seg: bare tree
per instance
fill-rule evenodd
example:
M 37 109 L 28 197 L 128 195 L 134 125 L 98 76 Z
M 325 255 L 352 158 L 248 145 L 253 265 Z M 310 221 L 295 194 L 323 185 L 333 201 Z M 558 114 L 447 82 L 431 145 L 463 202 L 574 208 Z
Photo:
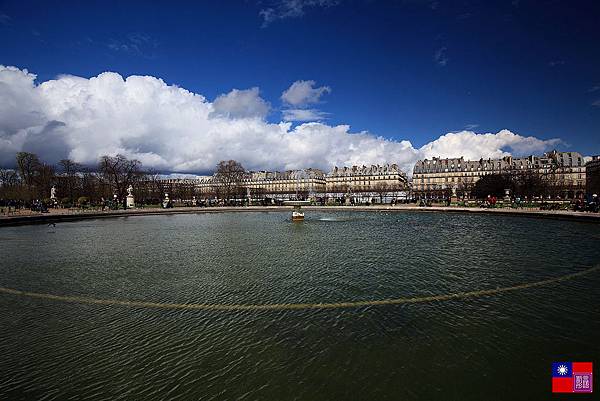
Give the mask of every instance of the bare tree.
M 21 183 L 20 182 L 19 177 L 16 171 L 11 169 L 0 169 L 0 199 L 17 199 Z
M 82 166 L 70 159 L 63 159 L 58 162 L 62 172 L 61 182 L 65 187 L 58 190 L 68 197 L 70 202 L 72 203 L 75 197 L 75 192 L 77 188 L 78 180 L 78 173 L 80 173 L 82 169 Z
M 109 156 L 102 156 L 98 166 L 98 170 L 104 182 L 109 185 L 113 192 L 125 207 L 127 188 L 132 185 L 141 178 L 142 174 L 141 169 L 141 162 L 135 159 L 131 160 L 122 155 L 117 155 L 113 157 Z
M 88 197 L 91 202 L 95 202 L 99 201 L 101 197 L 108 198 L 110 194 L 109 185 L 103 182 L 98 173 L 87 168 L 82 168 L 82 169 L 78 177 L 78 187 L 81 189 L 78 195 Z
M 224 198 L 228 200 L 238 192 L 245 174 L 245 169 L 240 163 L 234 160 L 230 160 L 228 161 L 221 161 L 218 163 L 216 172 L 214 178 L 216 182 L 216 186 L 221 190 Z
M 55 171 L 53 166 L 45 163 L 40 163 L 36 168 L 34 179 L 35 185 L 38 190 L 38 196 L 45 199 L 49 197 L 50 190 L 55 180 Z
M 251 190 L 251 196 L 257 199 L 261 200 L 265 198 L 267 194 L 267 192 L 266 188 L 262 187 L 256 187 Z
M 19 184 L 19 178 L 15 170 L 9 169 L 0 169 L 0 186 L 2 187 L 6 187 L 15 186 Z
M 380 203 L 383 203 L 383 199 L 390 191 L 390 186 L 385 182 L 377 182 L 374 187 L 375 192 L 379 195 L 380 201 Z
M 31 199 L 32 194 L 32 190 L 35 183 L 34 181 L 37 170 L 41 163 L 37 155 L 27 152 L 18 152 L 16 155 L 16 162 L 18 171 L 21 178 L 23 182 L 27 188 L 28 195 Z
M 146 171 L 146 196 L 148 196 L 152 202 L 160 201 L 164 195 L 165 191 L 164 189 L 164 185 L 160 178 L 160 173 L 156 170 L 152 168 Z
M 457 187 L 457 191 L 460 197 L 465 200 L 469 198 L 473 189 L 475 184 L 471 181 L 470 182 L 468 177 L 462 181 L 459 182 Z

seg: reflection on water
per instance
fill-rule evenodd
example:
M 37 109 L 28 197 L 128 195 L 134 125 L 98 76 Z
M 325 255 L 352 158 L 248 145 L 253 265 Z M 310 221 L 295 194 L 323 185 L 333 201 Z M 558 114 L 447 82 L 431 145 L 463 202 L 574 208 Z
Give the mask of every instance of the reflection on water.
M 566 282 L 495 296 L 438 303 L 331 310 L 296 310 L 237 312 L 163 310 L 65 303 L 0 294 L 0 399 L 266 399 L 270 400 L 399 399 L 480 399 L 486 395 L 505 394 L 507 399 L 542 399 L 549 394 L 548 368 L 553 360 L 595 360 L 600 354 L 595 336 L 600 330 L 600 274 L 595 273 Z M 580 271 L 600 262 L 598 226 L 582 223 L 495 216 L 398 213 L 327 213 L 310 211 L 301 225 L 290 222 L 288 213 L 253 213 L 134 217 L 58 224 L 51 234 L 46 226 L 3 228 L 0 233 L 0 286 L 36 292 L 158 302 L 197 303 L 316 303 L 423 296 L 508 286 Z
M 321 217 L 320 219 L 319 217 L 316 221 L 335 222 L 343 222 L 351 220 L 347 218 L 329 217 Z

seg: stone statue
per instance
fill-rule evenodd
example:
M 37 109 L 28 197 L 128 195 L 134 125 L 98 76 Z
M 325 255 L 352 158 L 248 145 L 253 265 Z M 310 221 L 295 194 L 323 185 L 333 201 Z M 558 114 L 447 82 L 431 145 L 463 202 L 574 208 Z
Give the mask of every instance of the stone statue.
M 50 194 L 50 199 L 54 200 L 55 198 L 56 200 L 56 189 L 54 185 L 51 187 Z
M 172 207 L 172 206 L 171 202 L 169 198 L 169 194 L 167 193 L 165 193 L 165 197 L 162 203 L 163 208 L 168 208 Z
M 452 186 L 451 191 L 451 196 L 448 205 L 449 206 L 458 202 L 457 189 L 457 187 L 456 186 Z
M 128 194 L 126 198 L 126 207 L 129 208 L 134 208 L 135 206 L 134 198 L 133 193 L 133 189 L 132 185 L 129 185 L 129 187 L 127 189 Z
M 509 203 L 510 203 L 511 199 L 510 193 L 510 189 L 509 188 L 505 188 L 507 189 L 504 189 L 504 194 L 505 192 L 504 198 L 504 202 Z

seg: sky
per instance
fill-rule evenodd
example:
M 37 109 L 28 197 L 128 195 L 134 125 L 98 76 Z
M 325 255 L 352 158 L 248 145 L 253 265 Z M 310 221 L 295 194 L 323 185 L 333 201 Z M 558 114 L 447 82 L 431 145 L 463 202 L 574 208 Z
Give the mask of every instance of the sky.
M 190 2 L 32 1 L 0 1 L 0 166 L 11 166 L 16 151 L 33 151 L 52 164 L 65 157 L 91 165 L 103 154 L 124 154 L 165 172 L 209 173 L 220 159 L 237 159 L 248 169 L 286 169 L 312 167 L 328 170 L 335 165 L 397 163 L 409 173 L 416 159 L 435 156 L 476 158 L 539 153 L 552 149 L 579 152 L 586 156 L 600 154 L 600 3 L 596 1 L 570 1 L 286 0 Z

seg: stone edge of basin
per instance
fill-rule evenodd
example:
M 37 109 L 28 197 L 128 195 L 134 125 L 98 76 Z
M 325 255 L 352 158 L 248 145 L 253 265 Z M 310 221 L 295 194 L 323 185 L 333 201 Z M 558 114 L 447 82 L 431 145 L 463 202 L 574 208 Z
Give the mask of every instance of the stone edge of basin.
M 110 212 L 57 213 L 41 214 L 22 216 L 0 216 L 0 226 L 11 226 L 65 222 L 90 219 L 141 216 L 207 213 L 290 211 L 294 208 L 290 206 L 253 206 L 249 207 L 211 207 L 195 208 L 191 207 L 167 209 L 108 211 Z M 600 214 L 593 214 L 585 212 L 527 210 L 448 207 L 430 207 L 424 208 L 412 206 L 306 206 L 306 210 L 329 211 L 390 212 L 417 212 L 434 213 L 438 212 L 447 213 L 480 214 L 514 216 L 568 220 L 600 223 Z

